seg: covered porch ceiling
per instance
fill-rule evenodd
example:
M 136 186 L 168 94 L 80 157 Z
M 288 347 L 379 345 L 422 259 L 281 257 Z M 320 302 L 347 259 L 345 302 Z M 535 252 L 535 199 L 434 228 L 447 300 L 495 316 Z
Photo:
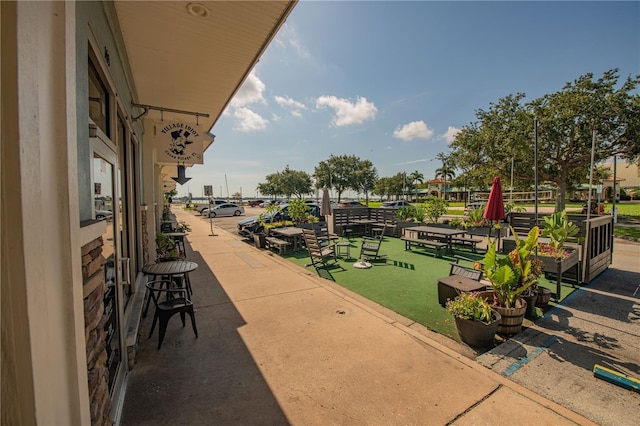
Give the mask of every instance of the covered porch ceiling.
M 210 114 L 198 118 L 199 123 L 206 132 L 211 129 L 296 5 L 297 1 L 131 1 L 115 1 L 115 8 L 133 80 L 136 103 L 176 110 Z M 187 122 L 195 122 L 197 117 L 165 111 L 161 115 L 160 111 L 150 109 L 144 118 L 169 120 L 180 119 Z M 144 109 L 136 107 L 137 115 L 143 114 Z M 205 150 L 211 145 L 211 141 L 205 144 Z

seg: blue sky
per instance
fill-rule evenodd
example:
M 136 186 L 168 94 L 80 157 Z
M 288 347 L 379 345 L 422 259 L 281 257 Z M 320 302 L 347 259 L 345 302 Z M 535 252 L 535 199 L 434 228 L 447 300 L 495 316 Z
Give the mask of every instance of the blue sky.
M 241 191 L 244 197 L 255 197 L 257 184 L 264 181 L 265 176 L 288 167 L 312 174 L 317 163 L 333 155 L 353 155 L 372 161 L 381 177 L 417 170 L 430 180 L 440 165 L 434 159 L 439 152 L 449 153 L 448 143 L 459 129 L 475 120 L 475 113 L 508 94 L 524 92 L 529 100 L 560 90 L 565 83 L 591 71 L 597 78 L 606 70 L 619 67 L 621 77 L 640 74 L 640 2 L 479 2 L 300 1 L 222 117 L 211 130 L 217 137 L 204 156 L 204 164 L 186 169 L 191 182 L 177 188 L 179 195 L 203 196 L 203 185 L 212 185 L 216 198 Z

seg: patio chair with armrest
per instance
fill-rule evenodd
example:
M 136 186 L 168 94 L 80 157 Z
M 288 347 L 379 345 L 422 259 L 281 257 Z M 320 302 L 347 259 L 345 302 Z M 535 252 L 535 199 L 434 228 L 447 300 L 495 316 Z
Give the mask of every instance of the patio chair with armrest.
M 458 295 L 463 292 L 480 291 L 484 291 L 487 286 L 479 281 L 482 279 L 483 271 L 463 266 L 459 264 L 459 260 L 464 260 L 474 262 L 473 260 L 456 256 L 456 263 L 451 262 L 450 272 L 449 276 L 438 280 L 438 298 L 440 305 L 445 306 L 447 301 L 454 298 Z M 457 276 L 462 278 L 455 280 L 451 279 L 452 276 Z
M 330 266 L 330 262 L 337 263 L 337 257 L 334 243 L 324 242 L 320 240 L 315 230 L 302 228 L 303 236 L 312 264 L 306 266 L 314 266 L 319 275 L 319 269 Z
M 369 237 L 363 236 L 359 259 L 363 260 L 367 259 L 372 260 L 379 260 L 384 256 L 379 254 L 380 247 L 383 240 L 382 238 Z
M 188 291 L 187 287 L 173 288 L 173 281 L 165 280 L 156 280 L 145 283 L 155 306 L 155 312 L 149 336 L 151 338 L 157 322 L 159 319 L 159 334 L 158 351 L 164 339 L 168 323 L 170 318 L 178 312 L 182 320 L 183 328 L 185 325 L 185 313 L 190 316 L 192 326 L 196 339 L 198 335 L 193 304 L 188 295 Z
M 471 259 L 465 258 L 461 256 L 455 256 L 456 262 L 454 263 L 450 263 L 451 266 L 449 275 L 457 275 L 472 279 L 476 281 L 480 281 L 483 275 L 483 271 L 464 266 L 459 264 L 460 260 L 468 261 L 469 262 L 474 263 L 475 261 Z

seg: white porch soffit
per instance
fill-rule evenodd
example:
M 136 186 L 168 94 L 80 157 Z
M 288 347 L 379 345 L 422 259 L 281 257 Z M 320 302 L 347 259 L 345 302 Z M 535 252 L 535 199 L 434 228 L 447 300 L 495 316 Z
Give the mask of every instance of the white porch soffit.
M 172 1 L 161 2 L 149 1 L 116 1 L 115 6 L 137 94 L 136 103 L 180 110 L 210 114 L 209 118 L 199 117 L 199 123 L 205 131 L 209 131 L 213 126 L 287 18 L 297 1 L 270 1 L 202 1 L 198 2 Z M 166 121 L 178 118 L 186 122 L 195 122 L 196 117 L 164 112 L 163 117 Z M 146 118 L 160 119 L 160 111 L 150 110 Z

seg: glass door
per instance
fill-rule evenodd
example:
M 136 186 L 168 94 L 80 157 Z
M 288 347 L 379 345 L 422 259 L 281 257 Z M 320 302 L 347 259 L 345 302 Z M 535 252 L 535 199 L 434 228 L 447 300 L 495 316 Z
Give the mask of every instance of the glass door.
M 103 141 L 99 138 L 92 138 L 92 173 L 94 196 L 94 218 L 106 221 L 106 230 L 102 237 L 103 241 L 102 252 L 105 259 L 105 277 L 106 289 L 103 301 L 106 320 L 104 331 L 107 356 L 108 382 L 113 408 L 117 407 L 127 366 L 124 361 L 126 352 L 124 345 L 123 308 L 124 304 L 123 277 L 129 273 L 128 268 L 122 262 L 120 230 L 122 222 L 120 208 L 120 199 L 117 155 L 111 147 L 109 141 Z

